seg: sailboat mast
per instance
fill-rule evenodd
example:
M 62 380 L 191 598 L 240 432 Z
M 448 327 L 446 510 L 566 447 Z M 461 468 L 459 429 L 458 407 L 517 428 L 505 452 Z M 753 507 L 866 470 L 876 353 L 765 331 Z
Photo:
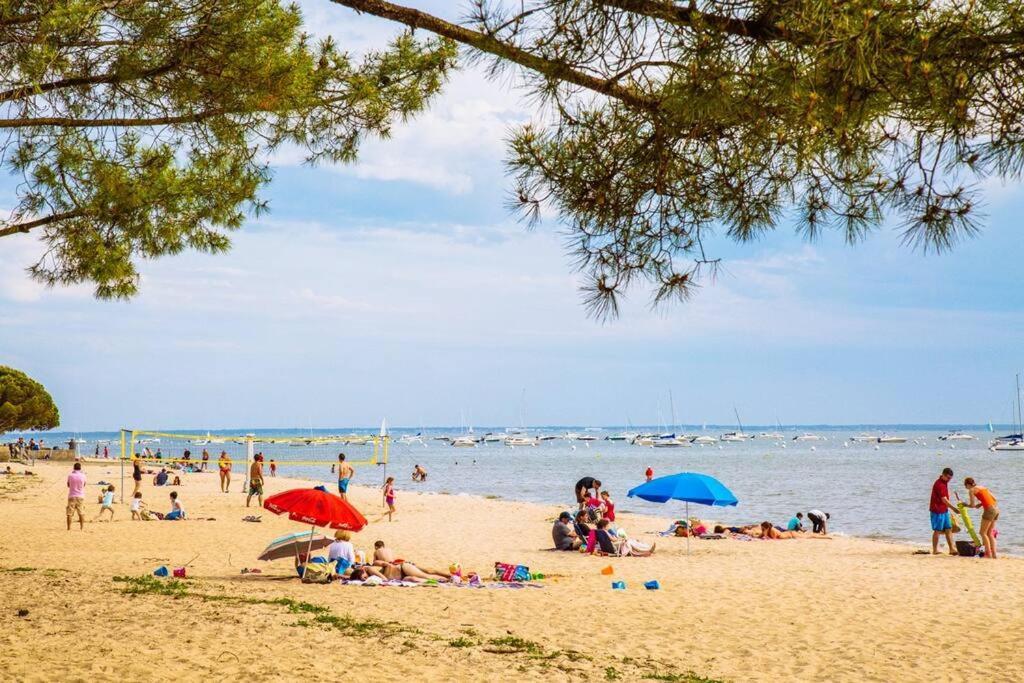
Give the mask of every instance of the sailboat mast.
M 739 433 L 743 434 L 743 430 L 742 423 L 739 416 L 737 408 L 734 405 L 734 413 L 736 417 L 739 428 Z
M 674 410 L 674 404 L 673 395 L 671 389 L 669 389 L 670 407 L 672 423 L 671 424 L 672 431 L 676 431 L 676 418 Z
M 1021 403 L 1020 380 L 1020 374 L 1016 373 L 1016 390 L 1018 426 L 1018 434 L 1024 434 L 1024 428 L 1022 428 L 1022 423 L 1024 420 L 1021 415 Z

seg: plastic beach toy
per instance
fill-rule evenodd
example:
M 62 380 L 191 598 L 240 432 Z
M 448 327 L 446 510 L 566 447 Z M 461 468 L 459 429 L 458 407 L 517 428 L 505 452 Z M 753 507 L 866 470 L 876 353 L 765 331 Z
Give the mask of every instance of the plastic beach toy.
M 604 575 L 611 575 L 615 572 L 614 571 L 613 567 L 610 565 L 601 569 L 601 574 Z
M 184 567 L 180 567 L 173 570 L 173 576 L 179 578 L 186 578 L 186 570 Z
M 168 577 L 169 572 L 166 566 L 160 566 L 152 573 L 158 577 Z
M 626 590 L 626 582 L 619 580 L 621 581 L 616 581 L 612 582 L 612 590 Z
M 661 587 L 657 580 L 652 580 L 644 583 L 644 587 L 649 590 L 657 590 Z

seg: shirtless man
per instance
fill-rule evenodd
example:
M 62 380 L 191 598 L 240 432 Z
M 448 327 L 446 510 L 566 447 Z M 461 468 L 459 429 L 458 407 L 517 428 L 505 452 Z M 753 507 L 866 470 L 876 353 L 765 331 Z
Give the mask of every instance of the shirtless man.
M 354 470 L 350 465 L 346 463 L 346 457 L 344 453 L 339 453 L 338 458 L 338 465 L 337 469 L 339 496 L 343 499 L 347 500 L 347 490 L 351 479 L 354 475 Z
M 421 569 L 410 562 L 403 560 L 396 560 L 392 552 L 386 548 L 383 541 L 377 540 L 374 545 L 375 549 L 373 561 L 373 566 L 380 568 L 388 579 L 404 579 L 418 582 L 433 579 L 440 581 L 447 581 L 451 579 L 450 572 L 425 568 Z
M 250 468 L 249 479 L 249 490 L 246 501 L 246 507 L 250 507 L 250 502 L 253 495 L 257 495 L 259 507 L 263 507 L 263 472 L 262 468 L 263 458 L 262 454 L 257 454 Z

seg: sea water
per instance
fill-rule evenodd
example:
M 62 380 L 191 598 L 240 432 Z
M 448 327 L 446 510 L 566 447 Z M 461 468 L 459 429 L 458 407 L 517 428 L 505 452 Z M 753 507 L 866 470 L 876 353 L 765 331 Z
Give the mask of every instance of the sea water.
M 498 442 L 458 449 L 431 437 L 458 434 L 458 429 L 425 429 L 425 444 L 397 444 L 399 436 L 421 430 L 393 430 L 386 475 L 395 476 L 401 508 L 401 491 L 408 490 L 444 495 L 472 494 L 574 507 L 573 484 L 583 476 L 596 476 L 610 492 L 619 512 L 633 511 L 662 517 L 667 523 L 684 515 L 684 503 L 654 504 L 626 496 L 628 490 L 644 481 L 644 471 L 651 466 L 656 477 L 683 471 L 707 473 L 721 480 L 740 499 L 737 507 L 711 508 L 691 504 L 689 513 L 730 525 L 768 521 L 783 525 L 797 512 L 815 508 L 831 513 L 830 531 L 855 536 L 927 544 L 931 535 L 928 506 L 931 486 L 944 467 L 952 467 L 955 473 L 949 489 L 967 500 L 962 481 L 969 475 L 995 493 L 1002 515 L 997 525 L 1002 550 L 1016 554 L 1024 554 L 1024 452 L 989 452 L 987 432 L 971 431 L 976 441 L 939 441 L 948 428 L 901 428 L 896 433 L 909 439 L 904 445 L 850 442 L 850 436 L 879 430 L 868 427 L 813 429 L 824 441 L 793 441 L 804 430 L 784 431 L 785 438 L 673 448 L 644 447 L 602 439 L 613 430 L 590 432 L 598 441 L 552 440 L 537 445 L 510 448 Z M 354 461 L 371 458 L 373 445 L 319 444 L 304 446 L 258 443 L 254 447 L 278 463 L 278 474 L 334 482 L 330 467 L 341 451 Z M 200 445 L 164 438 L 148 447 L 178 458 L 187 446 L 196 460 L 204 447 L 210 451 L 212 470 L 220 450 L 227 450 L 241 471 L 245 447 L 231 442 Z M 361 430 L 339 429 L 320 430 L 232 430 L 219 433 L 315 437 Z M 353 484 L 380 486 L 385 474 L 384 466 L 357 465 Z M 78 434 L 87 441 L 80 448 L 83 455 L 92 456 L 96 439 L 110 439 L 110 455 L 119 455 L 118 434 Z M 426 483 L 411 482 L 411 471 L 419 463 L 430 472 Z M 44 433 L 47 444 L 61 443 L 72 435 Z M 565 433 L 566 427 L 530 431 L 530 435 Z M 323 461 L 315 465 L 289 465 L 289 461 Z M 980 511 L 974 510 L 974 525 L 980 527 Z M 724 429 L 699 433 L 717 436 Z

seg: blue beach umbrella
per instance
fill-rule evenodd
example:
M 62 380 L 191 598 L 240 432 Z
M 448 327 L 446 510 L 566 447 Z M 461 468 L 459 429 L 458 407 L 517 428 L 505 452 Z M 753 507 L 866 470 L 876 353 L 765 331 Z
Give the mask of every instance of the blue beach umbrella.
M 648 501 L 662 503 L 672 500 L 678 500 L 686 503 L 686 518 L 689 523 L 688 504 L 692 502 L 712 506 L 734 506 L 738 504 L 738 500 L 732 492 L 716 478 L 701 473 L 684 472 L 654 479 L 628 491 L 627 496 L 640 498 Z M 687 554 L 689 554 L 689 534 L 687 540 Z

